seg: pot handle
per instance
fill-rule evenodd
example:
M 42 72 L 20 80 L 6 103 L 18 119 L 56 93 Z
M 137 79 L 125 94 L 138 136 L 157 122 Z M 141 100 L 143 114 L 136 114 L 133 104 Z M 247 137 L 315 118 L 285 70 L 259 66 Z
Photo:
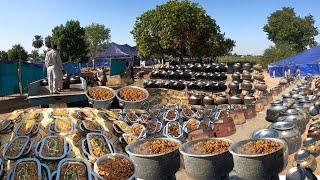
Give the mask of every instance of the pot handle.
M 67 155 L 70 154 L 70 153 L 72 149 L 72 147 L 70 143 L 68 142 L 67 141 L 67 146 L 68 150 L 67 148 L 67 154 L 66 152 Z
M 52 180 L 56 179 L 57 173 L 57 171 L 55 171 L 51 174 L 51 178 Z
M 40 151 L 40 146 L 42 142 L 40 140 L 37 144 L 36 142 L 35 149 L 35 156 L 39 157 Z
M 48 131 L 52 134 L 56 133 L 55 132 L 53 129 L 53 127 L 54 123 L 50 123 L 49 126 Z
M 53 180 L 50 169 L 46 164 L 41 163 L 41 167 L 45 169 L 46 170 L 48 175 L 48 179 L 52 178 L 51 179 Z M 42 176 L 43 176 L 43 175 L 42 174 Z
M 30 139 L 30 142 L 29 149 L 27 149 L 27 151 L 23 154 L 26 155 L 27 154 L 31 151 L 33 143 Z
M 91 155 L 90 154 L 87 150 L 85 145 L 86 139 L 83 139 L 82 142 L 82 149 L 85 155 L 89 158 Z

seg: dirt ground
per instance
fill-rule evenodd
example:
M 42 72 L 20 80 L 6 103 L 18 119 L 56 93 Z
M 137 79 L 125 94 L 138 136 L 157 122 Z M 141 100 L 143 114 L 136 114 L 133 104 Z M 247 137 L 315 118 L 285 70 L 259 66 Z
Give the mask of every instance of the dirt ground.
M 271 124 L 265 120 L 266 112 L 266 107 L 262 112 L 258 113 L 257 117 L 249 121 L 242 125 L 238 125 L 236 133 L 232 136 L 226 137 L 234 142 L 250 138 L 251 133 L 259 129 L 266 128 Z M 26 95 L 21 96 L 17 94 L 18 95 L 13 95 L 5 97 L 0 97 L 0 120 L 5 119 L 13 110 L 22 109 L 30 107 L 26 100 Z M 267 72 L 264 72 L 266 84 L 267 84 L 269 88 L 275 87 L 279 82 L 280 78 L 273 78 L 268 75 Z M 185 180 L 189 179 L 183 170 L 180 170 L 176 175 L 177 179 Z M 294 160 L 294 155 L 290 155 L 287 168 L 280 174 L 284 175 L 288 169 L 292 167 Z M 140 86 L 144 79 L 139 79 L 134 83 Z M 320 175 L 320 167 L 319 166 L 314 174 Z M 283 93 L 287 92 L 293 87 L 288 87 Z M 316 162 L 320 163 L 320 157 L 318 157 Z M 278 96 L 273 99 L 281 98 L 281 94 Z M 303 136 L 303 139 L 306 138 L 306 132 Z M 230 80 L 230 76 L 227 78 Z

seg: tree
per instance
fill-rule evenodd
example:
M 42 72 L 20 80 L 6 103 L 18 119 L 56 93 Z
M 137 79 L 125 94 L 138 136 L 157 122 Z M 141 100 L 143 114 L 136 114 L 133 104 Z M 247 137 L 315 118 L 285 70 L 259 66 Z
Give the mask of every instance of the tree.
M 53 43 L 57 44 L 60 50 L 62 60 L 64 61 L 81 62 L 87 60 L 88 50 L 88 45 L 86 39 L 85 33 L 85 29 L 84 28 L 80 26 L 80 22 L 79 21 L 69 20 L 71 21 L 67 21 L 65 25 L 61 25 L 56 27 L 52 30 L 52 43 Z
M 45 45 L 47 48 L 51 48 L 52 41 L 52 37 L 51 36 L 47 36 L 46 38 L 45 36 Z
M 225 38 L 223 33 L 221 33 L 220 28 L 216 23 L 214 19 L 207 15 L 205 10 L 196 3 L 192 3 L 186 0 L 181 1 L 173 0 L 159 6 L 142 14 L 135 22 L 132 33 L 137 44 L 138 55 L 143 58 L 147 58 L 152 57 L 161 58 L 165 55 L 170 55 L 176 58 L 177 57 L 181 60 L 185 57 L 194 57 L 198 58 L 207 57 L 215 57 L 227 54 L 231 51 L 235 44 L 233 40 Z
M 30 54 L 28 56 L 34 60 L 36 60 L 40 58 L 39 51 L 37 50 L 32 50 Z
M 33 40 L 32 45 L 34 48 L 39 49 L 43 46 L 43 38 L 39 35 L 35 35 Z
M 14 44 L 10 50 L 8 50 L 8 59 L 11 60 L 27 60 L 28 56 L 28 54 L 26 50 L 19 44 L 16 44 L 15 46 Z
M 290 44 L 295 51 L 300 52 L 304 50 L 309 46 L 310 47 L 317 45 L 315 40 L 315 36 L 319 34 L 317 29 L 314 25 L 315 21 L 312 15 L 310 15 L 303 17 L 297 16 L 293 8 L 284 7 L 280 10 L 276 11 L 269 16 L 267 24 L 262 29 L 268 34 L 268 39 L 272 41 L 276 44 Z
M 270 46 L 269 48 L 265 49 L 263 56 L 263 64 L 266 68 L 267 63 L 268 64 L 276 61 L 293 55 L 297 53 L 297 52 L 292 45 L 288 44 L 277 44 L 274 46 Z
M 0 60 L 8 60 L 8 55 L 6 51 L 0 51 Z
M 105 27 L 104 25 L 95 23 L 92 23 L 92 24 L 86 27 L 85 28 L 85 33 L 87 38 L 88 44 L 89 42 L 90 57 L 93 62 L 93 66 L 95 69 L 95 62 L 96 54 L 98 50 L 98 47 L 104 46 L 109 43 L 110 39 L 110 29 Z

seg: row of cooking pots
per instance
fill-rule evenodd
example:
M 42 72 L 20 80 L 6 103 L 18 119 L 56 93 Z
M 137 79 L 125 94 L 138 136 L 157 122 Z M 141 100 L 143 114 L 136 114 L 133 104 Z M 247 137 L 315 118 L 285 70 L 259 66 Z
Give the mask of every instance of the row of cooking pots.
M 174 65 L 169 66 L 163 65 L 159 67 L 159 70 L 170 70 L 175 71 L 180 70 L 184 71 L 188 69 L 195 72 L 227 72 L 228 68 L 229 67 L 225 64 L 221 63 L 217 64 L 218 63 L 206 64 L 202 65 L 199 63 L 192 64 L 190 63 L 186 65 L 178 65 L 172 66 Z
M 202 81 L 181 81 L 183 80 L 176 81 L 172 80 L 168 81 L 162 80 L 148 80 L 143 82 L 143 84 L 145 88 L 164 88 L 178 90 L 184 90 L 187 86 L 188 90 L 213 91 L 224 91 L 228 88 L 227 87 L 224 81 L 217 81 L 219 82 L 211 81 L 206 82 Z
M 286 145 L 283 140 L 271 138 L 267 139 L 248 139 L 234 143 L 228 139 L 222 138 L 205 139 L 190 141 L 182 144 L 179 140 L 159 138 L 158 139 L 148 140 L 141 140 L 126 147 L 126 151 L 137 165 L 137 178 L 146 179 L 159 179 L 172 178 L 179 169 L 180 167 L 180 154 L 182 155 L 186 174 L 194 179 L 228 179 L 230 171 L 235 170 L 238 177 L 246 179 L 268 179 L 274 176 L 276 176 L 286 167 L 288 159 L 288 154 Z M 169 141 L 172 143 L 177 144 L 178 147 L 165 153 L 146 155 L 140 154 L 135 151 L 140 145 L 149 141 Z M 269 142 L 276 143 L 281 146 L 277 149 L 268 153 L 247 154 L 244 151 L 244 146 L 250 143 L 260 140 L 262 143 Z M 202 143 L 210 142 L 220 142 L 222 146 L 216 147 L 218 152 L 210 153 L 202 153 L 198 154 L 193 152 L 193 147 Z
M 180 80 L 184 79 L 186 80 L 195 79 L 199 80 L 200 79 L 219 80 L 226 80 L 227 78 L 227 73 L 225 72 L 193 72 L 189 70 L 181 71 L 180 70 L 174 71 L 169 70 L 169 71 L 162 70 L 158 71 L 157 70 L 153 70 L 151 73 L 151 78 L 155 79 L 159 78 L 166 79 L 176 79 Z
M 235 81 L 242 82 L 242 80 L 246 80 L 251 81 L 255 80 L 260 81 L 264 81 L 264 75 L 261 73 L 257 73 L 251 74 L 251 73 L 247 71 L 243 71 L 242 75 L 240 72 L 234 72 L 231 77 Z
M 235 81 L 230 82 L 228 86 L 230 90 L 234 90 L 238 91 L 241 88 L 243 90 L 249 91 L 253 89 L 253 88 L 260 91 L 264 91 L 267 90 L 267 86 L 264 81 L 260 81 L 255 83 L 253 83 L 247 80 L 243 80 L 242 83 L 238 83 L 240 82 L 233 80 Z
M 232 104 L 253 104 L 257 99 L 253 95 L 249 94 L 245 96 L 235 95 L 229 96 L 229 97 L 225 94 L 220 94 L 214 97 L 214 96 L 206 94 L 191 94 L 189 97 L 189 104 L 194 105 L 213 105 Z
M 262 72 L 263 67 L 262 66 L 261 64 L 256 64 L 252 66 L 251 65 L 250 63 L 245 63 L 241 65 L 241 63 L 235 63 L 233 66 L 233 72 L 239 72 L 246 71 L 250 72 L 251 70 L 251 66 L 252 68 L 252 69 L 258 72 Z

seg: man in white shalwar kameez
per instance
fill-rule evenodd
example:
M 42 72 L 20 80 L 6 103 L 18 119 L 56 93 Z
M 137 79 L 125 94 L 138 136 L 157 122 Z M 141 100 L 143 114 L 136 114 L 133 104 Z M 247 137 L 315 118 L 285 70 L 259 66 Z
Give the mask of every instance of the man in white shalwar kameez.
M 45 62 L 45 64 L 47 68 L 47 73 L 49 88 L 50 94 L 57 94 L 59 89 L 61 88 L 62 80 L 62 72 L 63 68 L 61 59 L 60 54 L 57 49 L 57 45 L 53 45 L 53 49 L 46 53 Z

